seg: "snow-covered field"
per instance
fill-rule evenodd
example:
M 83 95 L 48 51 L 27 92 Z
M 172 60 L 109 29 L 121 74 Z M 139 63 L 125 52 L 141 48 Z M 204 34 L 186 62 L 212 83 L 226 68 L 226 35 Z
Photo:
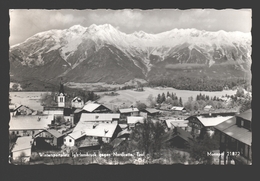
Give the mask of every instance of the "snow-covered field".
M 117 96 L 103 96 L 99 101 L 100 103 L 104 103 L 106 105 L 110 106 L 114 105 L 119 106 L 124 104 L 127 105 L 135 104 L 137 100 L 148 105 L 148 103 L 147 99 L 150 94 L 154 97 L 157 97 L 159 93 L 160 94 L 165 93 L 165 96 L 169 90 L 170 94 L 175 92 L 177 96 L 182 98 L 183 103 L 185 103 L 188 99 L 188 97 L 193 96 L 194 100 L 199 93 L 207 95 L 210 97 L 215 97 L 213 96 L 219 97 L 227 95 L 234 95 L 236 92 L 236 90 L 226 90 L 213 92 L 205 91 L 195 91 L 183 90 L 179 90 L 172 88 L 163 88 L 157 87 L 159 88 L 152 88 L 146 87 L 145 86 L 144 91 L 138 92 L 140 91 L 128 90 L 121 90 L 116 92 L 120 94 Z M 104 91 L 103 93 L 98 93 L 96 94 L 103 95 L 104 95 Z
M 41 96 L 41 95 L 45 93 L 46 92 L 10 92 L 11 103 L 22 105 L 28 106 L 30 108 L 34 110 L 42 111 L 43 109 L 40 102 Z
M 129 106 L 134 104 L 138 101 L 139 101 L 148 105 L 148 101 L 147 99 L 149 95 L 152 95 L 153 97 L 157 97 L 158 95 L 163 93 L 167 94 L 167 92 L 172 93 L 176 93 L 177 96 L 182 98 L 183 103 L 185 103 L 188 99 L 188 97 L 193 96 L 194 100 L 199 93 L 207 95 L 210 97 L 214 97 L 214 96 L 218 97 L 226 95 L 234 95 L 236 92 L 236 90 L 228 90 L 212 92 L 204 91 L 195 91 L 183 90 L 179 90 L 172 88 L 164 88 L 160 87 L 154 88 L 144 87 L 144 91 L 138 92 L 140 91 L 128 90 L 123 90 L 115 91 L 120 94 L 116 96 L 106 96 L 103 94 L 107 92 L 97 92 L 95 93 L 101 95 L 101 98 L 97 101 L 101 103 L 102 103 L 111 108 L 115 107 L 113 106 L 119 107 L 117 106 L 124 105 Z M 46 92 L 10 92 L 11 102 L 13 103 L 25 105 L 32 109 L 42 111 L 42 107 L 40 102 L 41 96 L 41 95 Z

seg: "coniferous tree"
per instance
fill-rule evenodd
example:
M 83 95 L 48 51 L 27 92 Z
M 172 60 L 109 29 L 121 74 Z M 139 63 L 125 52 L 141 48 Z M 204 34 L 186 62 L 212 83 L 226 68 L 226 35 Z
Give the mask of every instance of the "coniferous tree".
M 165 95 L 166 94 L 162 93 L 161 102 L 163 103 L 166 99 Z
M 180 96 L 179 101 L 179 105 L 182 106 L 183 106 L 182 99 Z

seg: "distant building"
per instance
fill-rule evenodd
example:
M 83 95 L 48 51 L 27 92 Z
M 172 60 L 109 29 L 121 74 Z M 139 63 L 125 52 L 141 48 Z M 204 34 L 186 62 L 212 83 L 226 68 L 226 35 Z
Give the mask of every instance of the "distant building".
M 71 102 L 71 107 L 73 108 L 77 108 L 81 109 L 84 105 L 84 101 L 79 97 L 75 97 Z
M 250 109 L 221 123 L 215 126 L 216 132 L 220 134 L 220 152 L 224 152 L 224 158 L 223 156 L 220 160 L 221 163 L 221 159 L 224 160 L 224 164 L 229 164 L 232 159 L 238 164 L 251 164 L 252 162 L 252 121 L 251 123 L 252 117 L 252 110 Z M 232 154 L 227 154 L 230 153 Z
M 152 108 L 147 108 L 142 111 L 145 112 L 149 115 L 147 116 L 155 116 L 159 115 L 160 111 L 156 109 Z
M 186 109 L 184 107 L 174 106 L 171 108 L 172 111 L 185 113 L 186 111 Z
M 135 127 L 136 124 L 143 124 L 144 122 L 144 117 L 138 116 L 128 116 L 127 119 L 127 123 L 129 126 L 129 128 L 131 128 Z
M 136 108 L 130 107 L 132 108 L 123 108 L 119 109 L 120 115 L 121 113 L 121 118 L 126 118 L 128 116 L 138 116 L 139 114 L 139 110 Z
M 182 128 L 183 130 L 187 130 L 188 128 L 188 122 L 190 121 L 186 120 L 172 119 L 168 119 L 164 121 L 164 123 L 167 128 L 167 130 L 170 130 L 175 128 L 176 127 Z
M 11 152 L 11 157 L 15 160 L 22 159 L 23 162 L 27 162 L 30 161 L 31 154 L 33 142 L 33 140 L 32 136 L 25 136 L 21 137 L 18 137 L 14 146 Z M 20 157 L 23 153 L 23 157 L 22 158 Z
M 213 106 L 211 105 L 207 105 L 204 107 L 204 111 L 209 111 L 213 110 Z

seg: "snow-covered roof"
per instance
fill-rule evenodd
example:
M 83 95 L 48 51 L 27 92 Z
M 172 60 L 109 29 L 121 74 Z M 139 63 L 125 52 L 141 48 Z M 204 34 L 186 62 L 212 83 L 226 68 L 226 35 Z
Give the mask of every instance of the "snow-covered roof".
M 77 97 L 73 98 L 72 102 L 81 102 L 82 101 L 80 97 Z
M 74 131 L 71 133 L 67 135 L 71 137 L 75 140 L 76 140 L 84 136 L 85 136 L 85 132 L 82 130 L 76 130 L 78 131 Z
M 12 148 L 12 152 L 20 151 L 26 149 L 31 149 L 32 145 L 31 144 L 33 140 L 34 139 L 30 136 L 24 136 L 22 137 L 18 137 L 13 149 Z
M 120 118 L 120 114 L 106 113 L 92 114 L 94 113 L 82 113 L 80 119 L 80 121 L 85 121 L 89 122 L 98 121 L 112 121 L 114 119 L 118 119 Z
M 184 107 L 173 106 L 171 109 L 172 110 L 181 111 L 185 109 Z
M 51 122 L 53 119 L 53 115 L 49 116 L 40 116 L 24 115 L 21 115 L 17 116 L 11 117 L 9 124 L 9 130 L 22 130 L 39 129 L 44 129 L 48 128 L 48 124 L 51 124 Z
M 229 116 L 221 117 L 223 116 L 211 117 L 205 117 L 199 116 L 197 117 L 204 126 L 207 127 L 215 126 L 231 118 L 233 116 Z
M 159 110 L 152 108 L 146 108 L 145 110 L 150 113 L 153 114 L 154 113 L 158 113 L 159 111 Z
M 207 105 L 203 108 L 205 109 L 209 109 L 212 108 L 212 105 Z
M 169 120 L 165 120 L 166 124 L 168 128 L 177 127 L 175 126 L 180 127 L 186 127 L 187 126 L 189 121 L 187 120 L 183 120 L 171 119 L 167 119 Z
M 102 105 L 95 103 L 89 103 L 85 105 L 82 109 L 87 111 L 90 112 L 94 111 L 96 109 L 100 106 Z
M 140 123 L 144 123 L 144 117 L 138 116 L 128 116 L 127 119 L 127 124 L 134 124 L 139 122 Z
M 119 109 L 119 112 L 122 113 L 129 113 L 136 112 L 140 111 L 136 108 L 122 108 L 124 109 Z
M 118 125 L 116 124 L 99 123 L 97 124 L 93 123 L 95 124 L 91 124 L 91 127 L 87 127 L 84 129 L 86 136 L 102 137 L 106 137 L 111 138 L 113 135 Z

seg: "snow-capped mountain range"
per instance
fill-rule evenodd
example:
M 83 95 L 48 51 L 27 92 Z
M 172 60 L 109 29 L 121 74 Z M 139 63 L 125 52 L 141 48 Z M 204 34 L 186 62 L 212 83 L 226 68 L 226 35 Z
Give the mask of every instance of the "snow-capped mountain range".
M 54 79 L 61 76 L 65 77 L 68 81 L 79 82 L 96 82 L 98 81 L 109 82 L 113 81 L 121 83 L 128 81 L 134 78 L 148 79 L 154 76 L 159 70 L 169 72 L 169 66 L 174 69 L 181 66 L 184 70 L 186 65 L 202 65 L 208 68 L 214 65 L 223 64 L 227 64 L 240 71 L 248 70 L 248 68 L 251 63 L 251 33 L 233 32 L 218 31 L 216 32 L 202 31 L 195 29 L 176 29 L 156 34 L 149 34 L 142 31 L 127 34 L 120 31 L 109 24 L 99 25 L 94 24 L 88 27 L 77 25 L 73 26 L 68 29 L 60 30 L 52 30 L 38 33 L 19 44 L 10 47 L 10 73 L 15 76 L 34 76 L 43 80 Z

